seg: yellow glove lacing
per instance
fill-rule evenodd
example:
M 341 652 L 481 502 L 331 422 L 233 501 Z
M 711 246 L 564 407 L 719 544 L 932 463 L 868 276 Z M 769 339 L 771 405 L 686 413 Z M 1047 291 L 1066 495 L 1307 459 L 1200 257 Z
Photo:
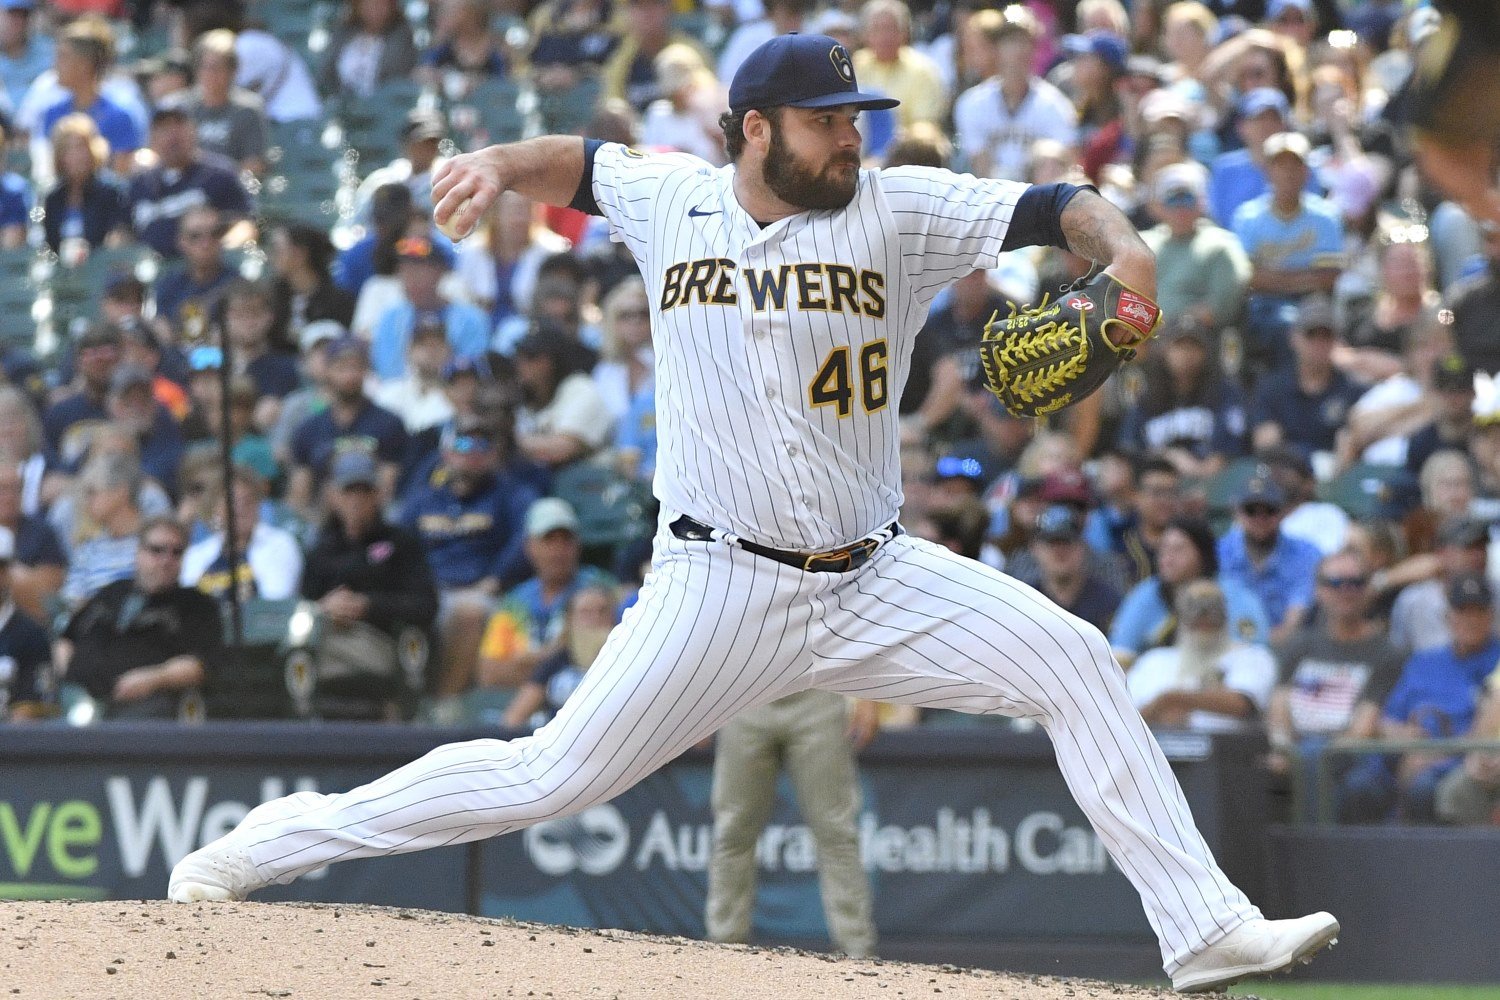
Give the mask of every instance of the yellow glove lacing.
M 989 343 L 989 349 L 982 353 L 982 361 L 992 384 L 1002 388 L 1021 403 L 1030 404 L 1040 398 L 1059 392 L 1078 379 L 1086 367 L 1090 354 L 1089 338 L 1081 325 L 1055 321 L 1029 328 L 1017 336 L 1002 338 L 1001 333 L 1015 330 L 1022 315 L 1031 321 L 1050 312 L 1061 314 L 1060 305 L 1049 305 L 1045 295 L 1039 305 L 1023 314 L 1012 302 L 1009 316 L 1000 324 L 998 311 L 992 315 L 984 330 L 984 340 Z

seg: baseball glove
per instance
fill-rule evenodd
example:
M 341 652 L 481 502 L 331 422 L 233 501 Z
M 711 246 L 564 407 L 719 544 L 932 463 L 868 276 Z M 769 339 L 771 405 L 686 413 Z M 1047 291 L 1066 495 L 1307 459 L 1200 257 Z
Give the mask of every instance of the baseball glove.
M 1020 417 L 1037 417 L 1060 410 L 1094 393 L 1124 362 L 1135 358 L 1136 348 L 1154 335 L 1162 316 L 1158 304 L 1105 273 L 1090 281 L 1088 275 L 1062 290 L 1060 297 L 1020 311 L 1012 304 L 1010 316 L 1002 318 L 997 311 L 985 326 L 979 351 L 987 385 L 1011 414 Z

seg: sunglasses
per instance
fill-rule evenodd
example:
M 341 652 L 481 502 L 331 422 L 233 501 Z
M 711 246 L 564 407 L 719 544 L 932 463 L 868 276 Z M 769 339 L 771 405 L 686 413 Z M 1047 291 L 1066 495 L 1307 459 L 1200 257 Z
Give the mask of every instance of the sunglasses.
M 1365 587 L 1368 583 L 1368 576 L 1341 576 L 1337 577 L 1327 576 L 1319 577 L 1319 584 L 1334 589 L 1359 589 Z
M 185 552 L 185 548 L 178 546 L 155 544 L 148 544 L 143 546 L 146 552 L 151 555 L 160 557 L 165 556 L 169 556 L 173 558 L 182 558 Z
M 637 310 L 621 310 L 617 315 L 617 319 L 624 320 L 642 320 L 649 319 L 650 315 L 649 310 L 643 309 Z
M 1280 513 L 1280 509 L 1274 506 L 1263 504 L 1248 504 L 1241 507 L 1241 511 L 1248 517 L 1256 518 L 1263 517 L 1272 517 L 1276 516 Z
M 975 458 L 956 456 L 943 456 L 936 460 L 934 470 L 936 476 L 940 478 L 960 478 L 983 479 L 983 470 L 981 465 Z
M 208 240 L 216 238 L 216 234 L 212 231 L 208 230 L 183 230 L 180 234 L 182 239 L 191 241 Z
M 447 445 L 448 450 L 456 454 L 465 455 L 489 451 L 494 446 L 488 438 L 477 435 L 460 435 L 453 438 Z

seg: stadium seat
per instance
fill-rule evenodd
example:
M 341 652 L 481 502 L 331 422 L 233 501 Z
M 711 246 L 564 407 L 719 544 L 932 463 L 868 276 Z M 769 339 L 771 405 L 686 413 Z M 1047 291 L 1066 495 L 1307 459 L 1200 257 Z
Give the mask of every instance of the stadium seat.
M 225 650 L 207 668 L 204 690 L 207 715 L 215 719 L 235 718 L 266 719 L 294 718 L 297 714 L 285 680 L 284 655 L 289 630 L 288 625 L 300 602 L 294 599 L 274 601 L 256 599 L 244 602 L 241 607 L 242 641 L 236 645 L 229 608 L 223 607 Z
M 332 171 L 344 154 L 342 145 L 323 122 L 295 121 L 284 123 L 271 123 L 268 128 L 268 146 L 267 159 L 273 170 L 283 169 L 286 164 L 321 165 Z
M 382 85 L 374 94 L 365 98 L 350 96 L 340 101 L 336 114 L 344 127 L 346 145 L 358 154 L 357 169 L 362 177 L 375 170 L 401 154 L 400 134 L 407 113 L 424 101 L 424 91 L 420 84 L 411 80 L 393 80 Z
M 1384 516 L 1392 494 L 1411 478 L 1403 467 L 1360 463 L 1355 465 L 1320 486 L 1320 499 L 1338 506 L 1356 520 Z
M 7 345 L 31 346 L 36 339 L 39 287 L 32 274 L 38 260 L 35 251 L 29 248 L 0 250 L 0 343 Z
M 97 247 L 78 267 L 68 268 L 60 265 L 54 269 L 48 283 L 52 304 L 52 327 L 57 335 L 69 334 L 80 322 L 85 324 L 97 315 L 105 288 L 113 277 L 124 274 L 133 275 L 148 285 L 155 279 L 158 264 L 154 253 L 142 243 L 115 248 Z
M 283 221 L 299 220 L 330 227 L 338 220 L 340 213 L 339 193 L 342 185 L 328 167 L 314 165 L 306 167 L 295 167 L 267 178 L 262 184 L 258 199 L 258 210 L 267 219 Z
M 488 79 L 478 86 L 460 103 L 448 109 L 455 136 L 463 149 L 472 150 L 494 143 L 512 142 L 523 138 L 530 130 L 527 115 L 520 109 L 521 90 L 519 85 L 509 79 Z
M 1242 491 L 1247 483 L 1262 468 L 1261 463 L 1251 457 L 1242 457 L 1232 461 L 1217 475 L 1202 483 L 1210 516 L 1222 515 L 1231 512 L 1237 495 Z
M 573 87 L 553 92 L 538 91 L 538 107 L 543 131 L 549 134 L 568 134 L 581 132 L 591 118 L 602 94 L 602 82 L 596 77 L 585 77 Z
M 620 546 L 650 533 L 654 502 L 647 485 L 623 477 L 609 467 L 595 462 L 577 462 L 559 472 L 554 478 L 553 494 L 569 502 L 580 520 L 580 539 L 587 559 L 607 567 L 612 565 L 613 556 Z

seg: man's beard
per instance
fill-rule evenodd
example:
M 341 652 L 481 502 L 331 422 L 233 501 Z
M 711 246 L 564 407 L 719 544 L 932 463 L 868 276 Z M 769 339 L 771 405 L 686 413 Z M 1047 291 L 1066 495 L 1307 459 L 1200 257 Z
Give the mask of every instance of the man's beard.
M 842 154 L 832 160 L 822 172 L 815 173 L 804 165 L 785 144 L 779 127 L 773 125 L 769 149 L 762 168 L 764 181 L 771 191 L 784 202 L 804 209 L 833 210 L 845 207 L 852 201 L 857 188 L 859 159 L 857 153 Z M 851 164 L 856 168 L 845 181 L 830 174 L 831 169 L 845 163 Z
M 1223 630 L 1207 632 L 1180 627 L 1177 644 L 1180 652 L 1178 675 L 1179 681 L 1192 683 L 1194 690 L 1202 690 L 1220 686 L 1223 678 L 1222 659 L 1232 646 L 1228 632 Z
M 345 406 L 355 406 L 366 397 L 362 383 L 352 388 L 347 390 L 337 387 L 330 387 L 330 396 L 339 404 Z
M 599 654 L 612 631 L 612 627 L 589 627 L 573 626 L 568 632 L 567 645 L 569 655 L 575 665 L 585 670 L 591 666 Z

